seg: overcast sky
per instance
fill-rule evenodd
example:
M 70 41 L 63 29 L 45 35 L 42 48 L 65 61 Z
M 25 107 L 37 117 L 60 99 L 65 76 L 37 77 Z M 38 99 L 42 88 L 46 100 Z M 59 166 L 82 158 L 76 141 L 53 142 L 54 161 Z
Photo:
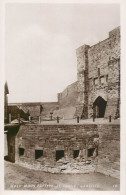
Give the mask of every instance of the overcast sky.
M 9 96 L 9 102 L 40 102 L 57 101 L 57 93 L 62 92 L 68 85 L 77 80 L 77 72 L 76 49 L 84 44 L 92 45 L 108 37 L 108 32 L 120 25 L 120 9 L 118 4 L 46 4 L 7 4 L 6 9 L 5 28 L 6 26 L 5 41 L 5 66 L 6 64 L 5 74 L 10 93 Z

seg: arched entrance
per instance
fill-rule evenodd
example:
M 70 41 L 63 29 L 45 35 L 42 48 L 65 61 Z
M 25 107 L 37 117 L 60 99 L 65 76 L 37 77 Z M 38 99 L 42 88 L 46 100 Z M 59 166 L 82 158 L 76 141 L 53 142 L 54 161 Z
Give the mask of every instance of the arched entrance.
M 106 107 L 107 101 L 106 101 L 101 97 L 99 96 L 95 101 L 93 104 L 94 116 L 97 118 L 103 118 L 104 116 Z

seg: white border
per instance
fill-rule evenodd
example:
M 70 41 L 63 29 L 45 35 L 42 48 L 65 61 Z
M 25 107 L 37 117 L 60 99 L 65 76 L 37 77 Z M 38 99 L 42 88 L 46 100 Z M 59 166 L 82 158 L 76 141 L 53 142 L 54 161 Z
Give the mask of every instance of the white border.
M 78 3 L 76 4 L 81 3 L 88 3 L 86 4 L 93 3 L 98 3 L 102 4 L 101 3 L 107 4 L 111 3 L 109 4 L 114 3 L 119 3 L 122 1 L 120 0 L 2 0 L 2 2 L 7 3 Z
M 121 153 L 120 154 L 120 169 L 121 167 L 120 176 L 120 184 L 121 194 L 126 194 L 126 133 L 125 129 L 126 125 L 126 111 L 125 113 L 126 107 L 126 89 L 125 91 L 126 78 L 125 74 L 126 70 L 125 64 L 126 60 L 126 26 L 125 22 L 126 16 L 126 1 L 124 0 L 122 1 L 121 2 L 121 123 L 120 144 Z
M 3 140 L 4 136 L 4 79 L 5 81 L 4 76 L 4 63 L 5 65 L 4 60 L 5 52 L 4 47 L 5 43 L 4 45 L 4 33 L 5 35 L 4 31 L 5 27 L 4 29 L 4 15 L 5 17 L 4 10 L 4 4 L 2 3 L 0 3 L 0 171 L 1 175 L 0 182 L 1 186 L 0 184 L 0 192 L 2 191 L 3 193 L 3 185 L 4 179 L 3 181 L 4 175 L 4 163 L 3 159 L 4 155 L 4 138 Z

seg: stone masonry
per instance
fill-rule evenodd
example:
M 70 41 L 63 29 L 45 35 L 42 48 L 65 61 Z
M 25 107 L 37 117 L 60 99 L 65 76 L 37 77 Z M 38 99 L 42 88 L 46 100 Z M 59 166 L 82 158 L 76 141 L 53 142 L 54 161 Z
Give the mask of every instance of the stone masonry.
M 120 94 L 120 40 L 120 28 L 118 27 L 110 32 L 108 38 L 91 47 L 86 45 L 82 46 L 76 50 L 77 57 L 78 75 L 78 89 L 79 93 L 77 109 L 79 110 L 82 105 L 83 108 L 82 118 L 91 118 L 95 113 L 95 117 L 108 117 L 110 114 L 113 118 L 117 118 L 121 115 L 119 114 Z
M 47 171 L 51 171 L 58 172 L 60 171 L 65 172 L 74 171 L 82 173 L 88 172 L 101 172 L 107 175 L 110 175 L 119 179 L 120 167 L 120 126 L 115 124 L 104 124 L 99 125 L 95 124 L 89 124 L 82 125 L 78 124 L 74 125 L 53 125 L 31 124 L 25 125 L 17 125 L 8 127 L 8 154 L 9 160 L 17 163 L 21 165 L 33 168 L 40 169 Z

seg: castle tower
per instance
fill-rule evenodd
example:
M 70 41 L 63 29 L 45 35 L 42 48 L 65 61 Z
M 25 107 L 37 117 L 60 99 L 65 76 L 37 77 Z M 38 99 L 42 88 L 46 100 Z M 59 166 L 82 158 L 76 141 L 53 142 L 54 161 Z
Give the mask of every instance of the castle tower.
M 91 47 L 87 45 L 84 45 L 80 47 L 76 50 L 77 60 L 77 72 L 78 86 L 78 90 L 79 96 L 78 94 L 78 99 L 76 107 L 76 114 L 74 115 L 79 116 L 84 119 L 88 118 L 88 49 Z

